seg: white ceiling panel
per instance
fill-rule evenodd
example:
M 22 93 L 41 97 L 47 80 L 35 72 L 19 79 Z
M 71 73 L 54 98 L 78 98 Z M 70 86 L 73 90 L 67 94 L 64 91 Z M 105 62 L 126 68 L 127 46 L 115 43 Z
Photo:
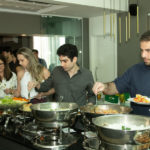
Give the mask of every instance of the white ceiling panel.
M 0 0 L 0 12 L 20 13 L 28 14 L 43 15 L 54 15 L 61 16 L 80 17 L 90 17 L 103 15 L 103 13 L 104 9 L 99 7 L 91 7 L 83 5 L 71 4 L 73 5 L 59 2 L 55 2 L 54 0 Z M 106 10 L 106 13 L 110 11 L 111 10 Z

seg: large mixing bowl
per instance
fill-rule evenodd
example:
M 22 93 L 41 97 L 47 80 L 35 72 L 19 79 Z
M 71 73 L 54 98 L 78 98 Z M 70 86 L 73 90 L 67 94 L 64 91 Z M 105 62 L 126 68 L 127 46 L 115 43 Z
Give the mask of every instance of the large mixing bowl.
M 121 115 L 110 115 L 97 117 L 92 119 L 93 124 L 96 126 L 98 134 L 98 136 L 100 139 L 109 143 L 118 144 L 140 144 L 149 143 L 150 141 L 150 117 L 146 117 L 137 115 L 132 115 L 128 114 L 124 115 L 123 114 Z
M 68 126 L 71 121 L 74 120 L 75 120 L 76 115 L 78 111 L 78 105 L 75 103 L 69 103 L 63 102 L 59 103 L 55 102 L 48 102 L 44 103 L 33 104 L 31 107 L 31 108 L 33 115 L 38 122 L 42 123 L 42 125 L 47 126 L 54 127 L 64 126 Z

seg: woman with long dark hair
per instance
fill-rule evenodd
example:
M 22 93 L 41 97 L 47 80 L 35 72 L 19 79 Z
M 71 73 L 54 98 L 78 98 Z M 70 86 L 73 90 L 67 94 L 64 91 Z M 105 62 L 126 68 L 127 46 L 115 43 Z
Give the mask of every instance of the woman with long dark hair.
M 15 74 L 16 73 L 11 72 L 11 71 L 7 62 L 4 56 L 2 55 L 0 55 L 0 97 L 4 97 L 4 96 L 13 94 L 15 87 L 16 89 L 17 82 L 17 78 Z

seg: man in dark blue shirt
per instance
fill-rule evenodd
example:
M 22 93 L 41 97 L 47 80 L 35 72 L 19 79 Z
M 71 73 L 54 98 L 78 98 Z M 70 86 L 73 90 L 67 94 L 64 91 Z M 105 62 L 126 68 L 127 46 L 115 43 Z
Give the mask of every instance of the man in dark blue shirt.
M 129 92 L 132 98 L 136 96 L 136 94 L 139 94 L 150 97 L 150 31 L 148 31 L 141 35 L 140 42 L 141 56 L 144 62 L 142 63 L 137 64 L 128 69 L 121 77 L 119 77 L 112 82 L 108 83 L 104 83 L 104 84 L 99 82 L 95 83 L 94 87 L 93 88 L 94 93 L 96 94 L 101 91 L 105 92 L 104 93 L 104 94 L 111 95 L 120 93 Z M 150 116 L 149 105 L 145 105 L 137 104 L 132 102 L 131 105 L 134 114 L 145 115 Z

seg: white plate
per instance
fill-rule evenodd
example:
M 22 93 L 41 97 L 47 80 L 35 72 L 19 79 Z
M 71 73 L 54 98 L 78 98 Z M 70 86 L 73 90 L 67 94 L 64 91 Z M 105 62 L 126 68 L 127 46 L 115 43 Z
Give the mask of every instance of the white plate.
M 150 105 L 150 98 L 148 98 L 149 102 L 149 103 L 138 102 L 134 101 L 134 98 L 128 98 L 127 100 L 131 102 L 133 102 L 139 104 L 146 105 Z
M 82 132 L 81 134 L 88 138 L 93 138 L 97 137 L 97 136 L 96 132 L 88 131 L 86 132 Z
M 69 128 L 64 128 L 62 129 L 64 133 L 69 133 Z M 77 132 L 75 130 L 70 128 L 70 133 L 72 133 Z

